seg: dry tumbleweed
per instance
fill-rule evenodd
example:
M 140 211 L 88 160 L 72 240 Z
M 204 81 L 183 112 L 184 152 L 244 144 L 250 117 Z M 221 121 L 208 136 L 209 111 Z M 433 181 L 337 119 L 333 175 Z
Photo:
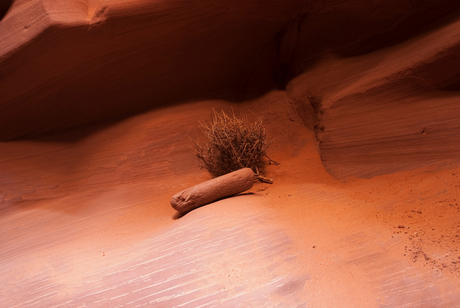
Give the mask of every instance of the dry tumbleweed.
M 246 118 L 237 118 L 233 112 L 229 115 L 223 111 L 219 112 L 213 111 L 213 115 L 212 122 L 208 124 L 200 122 L 200 127 L 204 134 L 207 140 L 205 143 L 195 142 L 198 159 L 209 172 L 216 177 L 239 169 L 247 167 L 252 169 L 260 181 L 270 181 L 260 175 L 264 173 L 266 164 L 271 163 L 277 163 L 268 158 L 266 153 L 269 143 L 266 138 L 266 134 L 262 119 L 259 117 L 254 123 L 250 124 Z

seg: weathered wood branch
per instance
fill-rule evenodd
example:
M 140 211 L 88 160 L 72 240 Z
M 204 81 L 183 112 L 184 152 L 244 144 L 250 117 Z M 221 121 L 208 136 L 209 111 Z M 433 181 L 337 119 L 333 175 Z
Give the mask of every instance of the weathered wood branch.
M 181 213 L 186 213 L 198 207 L 202 206 L 220 199 L 234 195 L 250 189 L 253 185 L 255 176 L 253 171 L 249 168 L 245 168 L 223 175 L 197 185 L 193 186 L 182 191 L 173 196 L 171 200 L 171 204 L 174 209 Z

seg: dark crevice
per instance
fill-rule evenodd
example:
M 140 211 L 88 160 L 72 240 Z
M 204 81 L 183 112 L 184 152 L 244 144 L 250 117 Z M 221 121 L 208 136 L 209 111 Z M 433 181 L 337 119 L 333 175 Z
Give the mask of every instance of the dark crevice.
M 283 90 L 287 84 L 294 76 L 294 68 L 293 70 L 296 52 L 300 44 L 300 35 L 303 22 L 306 16 L 301 10 L 299 13 L 280 30 L 275 36 L 275 40 L 276 52 L 273 64 L 273 79 L 278 89 Z M 289 42 L 289 35 L 295 35 L 295 42 Z
M 0 21 L 5 17 L 11 6 L 13 2 L 13 0 L 1 0 L 0 3 Z

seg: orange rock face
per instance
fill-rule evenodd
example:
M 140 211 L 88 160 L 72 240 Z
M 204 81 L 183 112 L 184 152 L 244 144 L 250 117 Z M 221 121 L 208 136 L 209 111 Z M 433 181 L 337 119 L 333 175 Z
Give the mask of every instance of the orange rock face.
M 295 15 L 300 1 L 279 1 L 269 5 L 263 2 L 231 1 L 139 1 L 61 1 L 35 0 L 31 1 L 16 1 L 0 24 L 1 41 L 0 52 L 2 77 L 0 84 L 2 95 L 0 99 L 0 139 L 4 140 L 37 134 L 85 124 L 122 118 L 149 109 L 198 98 L 234 97 L 245 88 L 252 73 L 256 68 L 268 45 L 272 42 L 277 31 Z
M 332 52 L 317 64 L 295 79 L 288 86 L 288 91 L 297 106 L 305 105 L 306 99 L 313 107 L 316 115 L 314 125 L 323 161 L 328 171 L 339 177 L 356 176 L 369 177 L 394 171 L 411 169 L 441 160 L 456 161 L 460 150 L 460 126 L 456 120 L 460 115 L 460 109 L 457 103 L 459 86 L 458 71 L 460 66 L 459 49 L 460 20 L 446 18 L 443 22 L 431 26 L 429 30 L 410 39 L 362 54 L 360 50 L 354 50 L 355 55 L 348 57 L 336 52 Z
M 460 186 L 460 136 L 459 71 L 460 3 L 456 0 L 284 1 L 234 0 L 217 1 L 85 0 L 14 0 L 0 4 L 0 297 L 5 307 L 153 306 L 171 307 L 457 307 L 460 300 Z M 281 165 L 267 166 L 268 177 L 275 179 L 274 184 L 255 183 L 248 193 L 201 207 L 179 218 L 169 202 L 175 193 L 212 178 L 200 167 L 190 146 L 202 135 L 197 124 L 210 118 L 212 108 L 263 117 L 268 137 L 274 139 L 267 154 Z
M 323 160 L 329 171 L 338 177 L 355 176 L 369 176 L 415 167 L 441 159 L 455 160 L 459 142 L 459 127 L 454 123 L 460 112 L 455 101 L 458 88 L 458 35 L 459 27 L 455 13 L 460 6 L 457 1 L 368 1 L 364 4 L 359 1 L 271 1 L 269 5 L 263 1 L 190 2 L 178 1 L 83 1 L 69 0 L 57 2 L 45 0 L 23 1 L 17 0 L 0 22 L 0 66 L 2 74 L 0 81 L 0 140 L 29 137 L 87 124 L 118 119 L 147 110 L 192 99 L 215 98 L 239 99 L 259 94 L 273 87 L 287 88 L 300 113 L 315 129 Z

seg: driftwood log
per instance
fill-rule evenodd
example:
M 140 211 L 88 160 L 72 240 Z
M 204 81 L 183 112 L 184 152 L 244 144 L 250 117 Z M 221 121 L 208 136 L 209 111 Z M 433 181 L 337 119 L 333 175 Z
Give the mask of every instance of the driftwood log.
M 244 168 L 239 170 L 223 175 L 186 189 L 178 193 L 172 197 L 171 202 L 172 207 L 180 213 L 186 213 L 196 208 L 220 199 L 240 193 L 249 189 L 253 186 L 255 173 L 249 168 Z

